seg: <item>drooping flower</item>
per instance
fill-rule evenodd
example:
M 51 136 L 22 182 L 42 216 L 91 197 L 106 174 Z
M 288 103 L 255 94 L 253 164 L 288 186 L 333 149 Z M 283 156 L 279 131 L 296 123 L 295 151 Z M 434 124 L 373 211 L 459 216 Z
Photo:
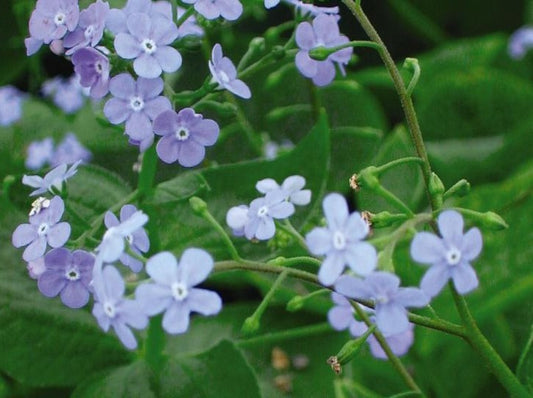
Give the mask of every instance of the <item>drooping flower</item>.
M 37 51 L 43 43 L 48 44 L 55 40 L 62 39 L 67 32 L 71 32 L 77 27 L 79 18 L 79 8 L 77 0 L 38 0 L 34 11 L 33 11 L 29 21 L 29 26 L 30 38 L 26 39 L 26 45 L 29 56 Z
M 16 88 L 10 85 L 0 87 L 0 126 L 8 126 L 19 120 L 22 115 L 22 106 L 26 96 Z
M 158 16 L 162 16 L 172 21 L 172 5 L 167 1 L 158 1 L 154 2 L 150 0 L 128 0 L 123 9 L 111 9 L 106 20 L 106 27 L 115 35 L 122 32 L 128 32 L 127 21 L 128 17 L 133 13 L 143 13 L 147 14 L 151 17 Z
M 482 248 L 482 236 L 478 228 L 473 228 L 463 234 L 464 221 L 460 213 L 453 210 L 447 210 L 440 214 L 437 221 L 441 238 L 431 233 L 425 232 L 420 232 L 416 234 L 411 244 L 411 257 L 418 262 L 431 265 L 421 281 L 421 289 L 430 297 L 436 296 L 442 289 L 449 279 L 452 279 L 457 292 L 465 294 L 478 287 L 478 278 L 470 262 L 479 256 Z
M 125 249 L 125 240 L 132 239 L 133 235 L 145 225 L 148 221 L 148 216 L 140 210 L 138 210 L 130 214 L 131 207 L 126 209 L 124 217 L 124 220 L 119 223 L 108 228 L 104 235 L 101 243 L 97 248 L 98 256 L 101 260 L 107 263 L 111 263 L 119 259 L 122 255 Z M 113 221 L 112 217 L 108 216 L 108 221 Z M 141 232 L 138 236 L 142 236 Z M 144 247 L 143 243 L 140 245 Z M 127 214 L 130 216 L 126 217 Z
M 139 228 L 124 237 L 129 245 L 131 250 L 137 254 L 146 253 L 149 249 L 149 238 L 144 228 Z M 104 221 L 107 228 L 115 227 L 132 217 L 137 212 L 137 208 L 133 205 L 129 204 L 123 206 L 120 211 L 120 222 L 112 212 L 108 211 L 105 215 Z M 126 253 L 122 253 L 119 258 L 120 261 L 134 272 L 139 272 L 142 268 L 143 263 L 139 260 L 131 256 Z
M 258 181 L 256 185 L 256 189 L 263 194 L 276 190 L 280 190 L 284 192 L 287 200 L 295 205 L 306 205 L 310 203 L 311 197 L 311 191 L 307 189 L 302 189 L 305 185 L 306 182 L 304 177 L 297 175 L 286 177 L 281 186 L 273 179 L 268 178 Z
M 51 199 L 48 207 L 42 209 L 29 217 L 29 224 L 22 224 L 17 227 L 13 233 L 12 238 L 12 245 L 18 248 L 23 246 L 27 246 L 23 253 L 23 259 L 28 262 L 35 260 L 44 255 L 47 245 L 53 248 L 58 248 L 63 246 L 67 241 L 70 235 L 71 229 L 70 225 L 66 222 L 59 222 L 64 212 L 64 202 L 58 195 Z
M 226 215 L 226 222 L 229 227 L 232 228 L 232 231 L 235 236 L 244 236 L 244 230 L 245 226 L 249 221 L 248 217 L 249 207 L 245 205 L 239 205 L 229 209 Z
M 324 61 L 319 61 L 311 58 L 309 54 L 310 50 L 320 47 L 331 48 L 347 43 L 350 40 L 345 36 L 340 34 L 336 16 L 324 14 L 319 14 L 311 23 L 307 22 L 303 22 L 299 24 L 296 30 L 296 42 L 300 50 L 296 55 L 295 61 L 298 69 L 305 77 L 312 79 L 315 85 L 320 86 L 325 86 L 332 82 L 335 76 L 335 62 L 344 76 L 344 65 L 348 63 L 354 50 L 350 47 L 339 50 L 331 54 Z
M 82 161 L 76 161 L 68 170 L 66 164 L 62 164 L 56 167 L 46 174 L 44 178 L 37 176 L 30 176 L 24 175 L 22 181 L 23 184 L 37 189 L 31 192 L 29 196 L 34 196 L 49 191 L 53 194 L 53 189 L 61 190 L 64 182 L 71 177 L 77 172 L 77 168 Z
M 284 219 L 290 217 L 295 211 L 294 205 L 285 199 L 286 195 L 283 191 L 277 190 L 266 193 L 265 197 L 254 199 L 250 204 L 248 212 L 248 220 L 244 227 L 244 234 L 247 239 L 251 239 L 255 238 L 261 240 L 267 240 L 273 237 L 275 233 L 275 226 L 274 219 Z
M 331 326 L 336 330 L 340 331 L 348 329 L 353 337 L 358 337 L 363 335 L 368 330 L 368 326 L 363 321 L 359 321 L 354 318 L 354 309 L 346 297 L 335 292 L 332 292 L 332 299 L 335 305 L 328 311 L 328 320 Z M 384 335 L 385 339 L 391 350 L 397 356 L 401 356 L 407 353 L 414 340 L 414 332 L 413 334 L 414 325 L 409 323 L 408 329 L 401 333 L 390 335 Z M 372 355 L 377 358 L 384 359 L 388 359 L 381 346 L 373 334 L 370 334 L 367 339 Z M 376 320 L 375 316 L 371 315 L 370 319 L 374 324 Z M 368 313 L 374 312 L 368 309 Z
M 509 39 L 508 46 L 508 52 L 510 57 L 514 59 L 518 60 L 522 59 L 525 55 L 533 46 L 533 26 L 524 26 L 514 32 Z
M 112 266 L 107 266 L 101 270 L 101 264 L 95 264 L 93 275 L 93 280 L 94 296 L 95 300 L 92 312 L 101 328 L 106 332 L 112 327 L 120 340 L 127 349 L 134 350 L 137 346 L 137 342 L 133 333 L 130 328 L 143 329 L 148 325 L 148 316 L 142 311 L 138 301 L 126 299 L 123 297 L 125 290 L 125 283 L 117 269 Z M 101 260 L 97 258 L 97 262 Z
M 186 108 L 181 110 L 177 113 L 171 110 L 165 111 L 158 115 L 154 122 L 153 127 L 155 134 L 163 136 L 159 141 L 156 148 L 159 158 L 167 163 L 173 163 L 177 161 L 181 165 L 185 167 L 192 167 L 197 165 L 202 161 L 205 156 L 205 147 L 214 145 L 218 137 L 219 131 L 218 125 L 214 120 L 208 119 L 204 119 L 202 115 L 195 113 L 192 108 Z
M 109 81 L 110 65 L 107 57 L 95 49 L 87 47 L 79 50 L 74 53 L 71 59 L 74 66 L 74 70 L 79 78 L 80 85 L 83 87 L 90 88 L 90 97 L 97 99 L 104 97 L 109 92 Z
M 54 152 L 54 145 L 53 140 L 50 136 L 40 141 L 35 141 L 31 142 L 27 149 L 27 155 L 25 163 L 26 168 L 32 170 L 36 170 L 41 168 L 50 162 L 53 156 Z
M 335 290 L 339 293 L 347 297 L 357 299 L 369 299 L 374 301 L 375 309 L 376 325 L 383 334 L 387 336 L 405 332 L 408 328 L 409 324 L 406 307 L 425 307 L 429 302 L 429 297 L 421 290 L 417 288 L 399 288 L 400 280 L 395 274 L 378 271 L 370 274 L 363 280 L 352 276 L 344 275 L 338 278 L 335 284 Z
M 243 7 L 239 0 L 184 0 L 183 2 L 187 4 L 194 4 L 194 9 L 206 19 L 211 20 L 221 17 L 229 21 L 233 21 L 237 19 L 242 15 Z
M 135 81 L 131 75 L 124 73 L 112 78 L 110 82 L 110 90 L 113 97 L 107 101 L 104 107 L 104 113 L 111 123 L 116 124 L 126 122 L 125 129 L 125 133 L 132 139 L 138 141 L 149 140 L 152 144 L 154 129 L 153 131 L 152 121 L 163 112 L 172 108 L 169 99 L 159 95 L 163 90 L 164 84 L 162 78 L 148 79 L 140 77 Z
M 54 104 L 68 114 L 72 114 L 81 108 L 84 104 L 86 95 L 83 88 L 80 84 L 78 76 L 74 75 L 67 79 L 56 77 L 45 82 L 42 87 L 42 91 L 45 96 L 51 97 Z
M 67 133 L 63 139 L 58 145 L 50 160 L 50 164 L 53 166 L 57 166 L 61 164 L 72 164 L 78 162 L 88 162 L 91 160 L 92 156 L 91 152 L 81 144 L 73 133 Z
M 163 71 L 168 73 L 175 72 L 181 66 L 182 60 L 180 53 L 175 49 L 171 45 L 178 35 L 178 29 L 174 22 L 162 16 L 158 15 L 151 17 L 147 14 L 141 13 L 133 13 L 128 16 L 127 21 L 128 32 L 119 33 L 115 38 L 114 45 L 118 55 L 125 59 L 135 59 L 133 65 L 135 71 L 140 77 L 149 78 L 155 78 L 161 75 Z
M 66 55 L 71 55 L 81 48 L 89 46 L 93 47 L 97 46 L 103 36 L 106 18 L 109 12 L 109 3 L 97 0 L 79 14 L 79 22 L 76 29 L 66 35 L 63 41 L 63 46 L 70 49 L 66 53 Z
M 221 45 L 217 43 L 212 50 L 212 56 L 208 64 L 214 80 L 219 84 L 219 88 L 224 88 L 236 95 L 245 99 L 251 98 L 251 92 L 248 86 L 242 81 L 237 78 L 237 71 L 232 61 L 227 57 L 224 58 Z
M 377 264 L 377 254 L 375 249 L 371 244 L 361 241 L 368 235 L 369 227 L 358 212 L 349 214 L 348 206 L 345 199 L 339 194 L 333 193 L 326 196 L 323 201 L 323 208 L 328 227 L 317 227 L 306 235 L 306 242 L 309 249 L 312 254 L 326 257 L 320 268 L 318 275 L 320 283 L 327 286 L 332 285 L 342 273 L 346 265 L 359 275 L 367 275 L 373 271 Z
M 83 250 L 77 250 L 73 252 L 65 248 L 56 248 L 47 253 L 44 258 L 45 270 L 39 277 L 38 282 L 38 287 L 42 294 L 48 297 L 54 297 L 60 294 L 61 301 L 67 306 L 73 308 L 80 308 L 86 305 L 90 297 L 89 290 L 89 285 L 92 279 L 92 271 L 95 259 L 93 255 Z
M 149 316 L 164 312 L 162 324 L 164 330 L 171 334 L 183 333 L 188 329 L 190 313 L 195 312 L 208 316 L 217 314 L 221 310 L 222 304 L 221 299 L 217 293 L 194 286 L 205 280 L 213 268 L 213 260 L 209 254 L 202 249 L 190 248 L 184 251 L 179 263 L 171 252 L 162 252 L 149 259 L 146 265 L 146 271 L 155 283 L 141 284 L 136 290 L 136 298 L 141 304 L 143 311 Z

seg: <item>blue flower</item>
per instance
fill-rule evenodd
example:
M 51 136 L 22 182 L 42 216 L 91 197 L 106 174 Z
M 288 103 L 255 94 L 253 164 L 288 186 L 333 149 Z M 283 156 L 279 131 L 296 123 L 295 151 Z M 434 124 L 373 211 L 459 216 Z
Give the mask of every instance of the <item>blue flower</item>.
M 273 219 L 284 219 L 290 217 L 295 211 L 294 205 L 286 200 L 286 193 L 280 190 L 276 190 L 267 193 L 264 198 L 258 198 L 252 201 L 247 214 L 248 220 L 244 227 L 244 234 L 248 240 L 255 238 L 261 240 L 267 240 L 273 237 L 275 233 L 275 224 Z
M 109 3 L 98 0 L 90 5 L 79 14 L 79 21 L 78 25 L 74 31 L 67 33 L 63 41 L 63 46 L 70 49 L 66 53 L 66 55 L 71 55 L 80 49 L 88 46 L 95 47 L 99 43 L 103 36 L 106 18 L 109 12 Z
M 67 241 L 70 235 L 71 229 L 70 225 L 66 222 L 59 222 L 64 212 L 64 201 L 58 196 L 56 196 L 46 203 L 46 207 L 41 208 L 29 217 L 29 224 L 21 224 L 15 230 L 12 236 L 12 244 L 17 248 L 28 245 L 24 251 L 23 258 L 26 261 L 31 261 L 43 256 L 46 250 L 47 244 L 54 248 L 62 247 Z
M 32 141 L 27 149 L 27 155 L 25 163 L 26 168 L 33 170 L 37 170 L 41 168 L 45 165 L 50 162 L 54 153 L 54 145 L 53 140 L 50 136 L 40 141 Z
M 217 43 L 212 50 L 212 56 L 208 63 L 209 68 L 212 74 L 214 80 L 218 83 L 220 88 L 224 88 L 236 95 L 242 98 L 247 99 L 251 98 L 251 92 L 248 86 L 242 81 L 237 78 L 237 71 L 232 61 L 227 57 L 224 58 L 221 45 Z
M 136 298 L 141 304 L 143 311 L 149 316 L 164 312 L 162 324 L 164 330 L 171 334 L 183 333 L 188 329 L 190 313 L 195 312 L 208 316 L 217 314 L 221 310 L 222 304 L 221 299 L 217 293 L 207 290 L 194 287 L 205 279 L 213 268 L 213 260 L 209 254 L 202 249 L 190 248 L 184 251 L 179 263 L 171 252 L 162 252 L 149 259 L 146 265 L 146 271 L 155 283 L 142 284 L 136 290 Z
M 400 279 L 395 275 L 390 273 L 378 271 L 368 275 L 365 280 L 346 275 L 339 277 L 335 283 L 335 290 L 339 293 L 347 297 L 355 299 L 369 299 L 374 301 L 375 321 L 379 330 L 386 336 L 402 333 L 408 330 L 409 324 L 406 307 L 425 307 L 429 302 L 429 297 L 426 296 L 423 291 L 417 288 L 400 288 Z
M 320 268 L 318 275 L 319 280 L 323 285 L 331 286 L 342 273 L 346 265 L 359 275 L 367 275 L 374 270 L 377 264 L 377 254 L 375 248 L 370 244 L 361 240 L 369 233 L 369 226 L 357 212 L 349 214 L 348 206 L 344 197 L 334 192 L 324 197 L 323 208 L 328 227 L 316 227 L 306 235 L 306 242 L 309 249 L 312 254 L 326 257 Z
M 248 217 L 249 207 L 245 205 L 238 205 L 240 206 L 235 206 L 229 209 L 226 215 L 226 221 L 227 225 L 231 228 L 234 235 L 237 236 L 244 236 L 244 229 L 246 225 L 249 221 Z
M 138 232 L 148 221 L 148 216 L 140 210 L 134 212 L 126 218 L 131 209 L 129 207 L 124 213 L 124 219 L 119 224 L 109 227 L 107 231 L 106 231 L 100 244 L 97 248 L 98 256 L 103 261 L 107 263 L 111 263 L 119 259 L 122 255 L 125 249 L 125 240 L 133 240 L 132 236 Z M 108 212 L 106 216 L 108 223 L 113 224 L 112 213 Z M 143 243 L 142 247 L 146 247 Z
M 151 17 L 157 16 L 164 17 L 172 21 L 172 5 L 167 1 L 160 1 L 154 2 L 151 0 L 128 0 L 123 9 L 111 9 L 106 19 L 106 27 L 115 35 L 122 32 L 128 32 L 127 21 L 128 17 L 133 13 L 138 12 L 147 14 Z
M 212 20 L 221 17 L 229 21 L 233 21 L 239 18 L 243 11 L 243 7 L 239 0 L 184 0 L 183 2 L 187 4 L 193 4 L 196 11 L 208 20 Z
M 67 169 L 67 164 L 61 164 L 46 174 L 44 178 L 37 176 L 30 176 L 24 175 L 21 183 L 37 189 L 31 192 L 29 196 L 34 196 L 48 191 L 53 192 L 53 189 L 61 190 L 64 182 L 69 178 L 76 174 L 78 165 L 81 163 L 81 159 Z
M 414 260 L 421 263 L 432 265 L 421 280 L 421 287 L 424 292 L 431 297 L 437 296 L 449 279 L 452 279 L 457 292 L 465 294 L 478 287 L 478 278 L 470 262 L 479 256 L 482 248 L 482 236 L 478 228 L 473 228 L 463 235 L 464 220 L 459 212 L 448 210 L 441 213 L 438 218 L 438 226 L 442 238 L 427 232 L 420 232 L 416 234 L 411 244 L 411 255 Z
M 101 328 L 106 332 L 112 327 L 119 338 L 126 348 L 133 350 L 137 347 L 137 342 L 133 333 L 130 328 L 143 329 L 148 325 L 148 318 L 141 308 L 137 301 L 125 299 L 123 296 L 125 291 L 125 283 L 117 269 L 112 266 L 107 266 L 101 270 L 101 264 L 98 258 L 93 271 L 94 306 L 92 312 Z
M 530 49 L 533 48 L 533 27 L 529 26 L 524 26 L 519 29 L 513 33 L 509 39 L 508 48 L 508 52 L 511 58 L 518 60 L 523 58 Z
M 86 47 L 79 50 L 74 53 L 71 59 L 76 74 L 79 78 L 79 82 L 82 87 L 89 88 L 89 93 L 92 98 L 99 99 L 105 96 L 109 90 L 109 84 L 110 64 L 108 58 L 98 51 L 90 47 Z
M 79 161 L 84 162 L 89 162 L 92 156 L 91 152 L 87 149 L 81 144 L 73 133 L 67 133 L 62 141 L 58 145 L 50 160 L 51 166 L 57 166 L 63 163 L 67 164 L 71 164 L 75 163 Z
M 19 120 L 22 115 L 22 105 L 26 97 L 25 95 L 16 88 L 9 85 L 0 87 L 0 126 L 6 126 L 10 125 Z
M 67 79 L 56 77 L 45 82 L 42 87 L 42 91 L 45 96 L 51 97 L 54 104 L 66 113 L 71 114 L 77 111 L 84 105 L 85 97 L 84 88 L 80 85 L 79 76 L 74 75 Z
M 256 189 L 263 194 L 276 190 L 284 191 L 285 199 L 295 205 L 300 205 L 300 206 L 309 204 L 311 199 L 311 191 L 307 189 L 306 190 L 302 189 L 305 185 L 306 181 L 304 177 L 297 175 L 286 177 L 281 186 L 273 179 L 268 178 L 258 181 L 256 185 Z
M 139 228 L 125 236 L 131 250 L 137 254 L 146 253 L 149 249 L 149 238 L 144 228 Z M 123 223 L 132 217 L 137 212 L 137 208 L 133 205 L 129 204 L 123 206 L 120 211 L 120 222 L 114 214 L 109 211 L 105 214 L 104 222 L 107 228 L 117 227 L 119 224 Z M 119 258 L 120 261 L 134 272 L 139 272 L 142 268 L 143 263 L 139 260 L 131 256 L 126 253 L 122 253 Z

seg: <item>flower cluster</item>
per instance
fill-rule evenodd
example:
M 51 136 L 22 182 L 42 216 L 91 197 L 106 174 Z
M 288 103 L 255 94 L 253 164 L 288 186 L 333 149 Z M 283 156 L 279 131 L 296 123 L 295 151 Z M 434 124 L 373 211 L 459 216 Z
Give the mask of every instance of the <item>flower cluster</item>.
M 16 88 L 8 85 L 0 87 L 0 126 L 7 126 L 12 124 L 21 118 L 22 114 L 22 105 L 25 99 L 25 95 Z
M 311 199 L 311 191 L 302 189 L 305 185 L 305 179 L 301 176 L 290 176 L 284 180 L 281 186 L 277 184 L 275 180 L 269 178 L 259 181 L 256 185 L 256 190 L 266 195 L 260 198 L 254 199 L 249 206 L 243 205 L 232 207 L 227 213 L 226 218 L 226 222 L 236 236 L 244 236 L 248 239 L 268 240 L 274 236 L 275 232 L 275 226 L 274 219 L 281 220 L 290 217 L 295 211 L 294 205 L 307 205 Z
M 67 133 L 62 141 L 61 141 L 54 150 L 54 143 L 52 138 L 48 137 L 42 140 L 31 142 L 27 149 L 27 155 L 25 163 L 26 168 L 32 170 L 37 170 L 47 165 L 54 167 L 64 164 L 72 164 L 78 161 L 89 162 L 92 157 L 92 153 L 81 144 L 73 133 Z

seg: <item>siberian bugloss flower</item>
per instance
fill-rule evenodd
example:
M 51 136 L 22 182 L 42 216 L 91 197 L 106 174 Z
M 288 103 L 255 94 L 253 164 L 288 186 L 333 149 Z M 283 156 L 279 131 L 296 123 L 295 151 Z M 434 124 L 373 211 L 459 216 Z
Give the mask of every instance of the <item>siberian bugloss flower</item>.
M 384 337 L 391 350 L 394 355 L 398 356 L 402 356 L 406 354 L 413 343 L 414 339 L 414 325 L 410 322 L 406 331 L 400 333 L 389 335 L 384 335 Z M 381 359 L 389 359 L 378 341 L 374 335 L 370 335 L 367 340 L 371 352 L 374 357 Z
M 66 164 L 72 164 L 78 162 L 89 162 L 92 156 L 91 152 L 81 144 L 73 133 L 67 133 L 63 139 L 58 145 L 50 159 L 50 164 L 53 166 L 57 166 L 63 163 Z
M 27 264 L 27 268 L 29 276 L 33 279 L 38 279 L 40 275 L 44 273 L 46 270 L 44 259 L 44 255 L 34 260 L 29 261 Z
M 98 257 L 103 261 L 109 263 L 116 261 L 121 257 L 125 249 L 125 240 L 129 241 L 133 241 L 133 235 L 143 227 L 148 221 L 148 216 L 140 210 L 135 211 L 131 213 L 131 208 L 127 208 L 124 214 L 124 220 L 117 224 L 110 226 L 104 235 L 101 244 L 97 247 Z M 112 217 L 107 215 L 113 213 L 106 213 L 106 215 L 110 224 L 114 224 Z M 145 247 L 144 241 L 141 246 Z M 136 236 L 141 237 L 142 233 Z
M 6 126 L 10 125 L 19 120 L 22 115 L 22 105 L 25 99 L 25 95 L 13 86 L 8 85 L 0 87 L 0 126 Z
M 320 47 L 331 48 L 350 42 L 348 38 L 340 33 L 336 17 L 331 15 L 324 14 L 320 14 L 311 23 L 307 22 L 303 22 L 299 24 L 296 30 L 296 42 L 300 50 L 296 55 L 295 61 L 298 69 L 305 77 L 312 79 L 314 84 L 318 86 L 325 86 L 332 82 L 335 76 L 335 65 L 336 63 L 344 76 L 344 65 L 347 64 L 351 57 L 353 49 L 350 47 L 339 50 L 331 54 L 324 61 L 319 61 L 311 58 L 309 54 L 310 50 Z
M 141 151 L 147 148 L 153 141 L 153 132 L 152 121 L 163 112 L 172 108 L 169 100 L 166 97 L 158 95 L 163 91 L 164 85 L 162 78 L 148 79 L 140 77 L 135 81 L 133 77 L 129 73 L 124 73 L 116 76 L 111 79 L 109 88 L 113 97 L 107 101 L 104 107 L 104 113 L 110 122 L 117 125 L 126 121 L 125 132 L 133 141 L 143 143 L 141 146 Z
M 186 108 L 179 111 L 179 113 L 169 110 L 160 113 L 154 121 L 153 127 L 155 134 L 163 136 L 159 141 L 156 148 L 159 158 L 167 163 L 173 163 L 177 161 L 181 165 L 185 167 L 192 167 L 197 165 L 205 158 L 205 147 L 214 145 L 218 137 L 219 131 L 218 125 L 214 120 L 208 119 L 204 119 L 202 115 L 197 113 L 191 108 Z
M 519 29 L 513 33 L 509 39 L 508 48 L 508 52 L 510 57 L 517 60 L 522 59 L 525 55 L 533 46 L 533 26 L 524 26 Z
M 220 17 L 230 21 L 236 20 L 242 15 L 243 7 L 239 0 L 184 0 L 183 2 L 187 4 L 194 4 L 194 9 L 205 18 L 211 20 Z
M 75 112 L 81 108 L 84 104 L 86 94 L 83 87 L 80 85 L 79 76 L 74 75 L 67 79 L 56 77 L 45 82 L 42 87 L 42 91 L 45 96 L 51 97 L 54 104 L 64 111 L 65 113 L 70 114 Z
M 405 332 L 409 328 L 409 324 L 406 307 L 425 307 L 429 302 L 429 297 L 425 295 L 423 291 L 417 288 L 400 288 L 400 279 L 394 274 L 379 271 L 369 274 L 364 280 L 346 275 L 339 277 L 335 283 L 335 290 L 339 293 L 347 297 L 355 299 L 369 299 L 374 301 L 375 307 L 376 325 L 383 334 L 387 336 Z
M 274 219 L 284 219 L 290 217 L 295 211 L 294 205 L 286 200 L 286 194 L 280 190 L 277 190 L 266 193 L 265 197 L 254 199 L 250 204 L 248 212 L 248 219 L 244 227 L 244 234 L 248 240 L 255 238 L 261 240 L 267 240 L 273 237 L 275 233 L 275 226 Z
M 27 155 L 25 163 L 26 168 L 32 170 L 36 170 L 41 168 L 45 165 L 50 162 L 54 153 L 54 145 L 53 140 L 50 136 L 40 141 L 32 141 L 27 149 Z
M 237 71 L 232 61 L 227 57 L 223 56 L 221 45 L 217 43 L 212 50 L 212 56 L 208 64 L 214 80 L 219 84 L 219 88 L 224 88 L 236 95 L 242 98 L 247 99 L 251 98 L 251 92 L 248 86 L 242 81 L 237 78 Z
M 226 221 L 227 225 L 231 228 L 234 235 L 237 236 L 244 236 L 244 229 L 249 220 L 248 215 L 249 207 L 245 205 L 239 205 L 229 209 L 226 215 Z
M 38 287 L 42 294 L 48 297 L 54 297 L 59 294 L 62 302 L 67 306 L 73 308 L 80 308 L 87 304 L 89 297 L 89 286 L 92 279 L 92 271 L 95 259 L 93 255 L 83 250 L 77 250 L 73 252 L 65 248 L 56 248 L 47 253 L 44 258 L 45 270 L 39 277 L 38 282 Z
M 411 255 L 414 260 L 421 263 L 431 265 L 421 281 L 421 287 L 424 292 L 431 297 L 436 296 L 451 278 L 458 293 L 465 294 L 478 287 L 478 278 L 470 262 L 479 256 L 482 248 L 482 236 L 478 228 L 473 228 L 463 235 L 464 222 L 460 213 L 453 210 L 447 210 L 440 214 L 437 221 L 441 238 L 429 232 L 420 232 L 416 234 L 411 244 Z
M 53 189 L 61 190 L 65 181 L 77 173 L 77 168 L 81 161 L 79 160 L 73 164 L 70 168 L 67 168 L 67 164 L 62 164 L 49 171 L 44 177 L 36 176 L 30 176 L 24 175 L 22 181 L 23 184 L 37 189 L 31 192 L 30 196 L 38 195 L 48 191 L 53 192 Z
M 188 329 L 190 313 L 195 312 L 205 315 L 215 315 L 221 310 L 222 302 L 218 294 L 211 291 L 194 287 L 205 280 L 213 268 L 213 260 L 209 254 L 202 249 L 190 248 L 184 251 L 179 263 L 171 252 L 162 252 L 149 259 L 146 265 L 146 271 L 155 283 L 141 284 L 136 290 L 136 298 L 141 304 L 143 311 L 149 316 L 164 312 L 162 324 L 164 330 L 171 334 L 183 333 Z
M 306 205 L 310 203 L 311 197 L 311 191 L 307 189 L 302 189 L 305 185 L 306 182 L 304 177 L 297 175 L 286 177 L 281 186 L 274 180 L 270 178 L 268 178 L 258 181 L 256 185 L 256 189 L 263 194 L 276 190 L 280 190 L 284 192 L 286 200 L 296 205 Z
M 377 254 L 375 249 L 371 244 L 361 241 L 368 235 L 369 227 L 358 212 L 349 214 L 348 206 L 345 199 L 339 194 L 333 193 L 326 196 L 323 201 L 323 208 L 328 227 L 317 227 L 306 235 L 306 242 L 309 249 L 312 254 L 326 257 L 321 266 L 318 275 L 320 283 L 327 286 L 332 285 L 342 273 L 346 265 L 359 275 L 367 275 L 373 271 L 377 264 Z
M 112 327 L 119 338 L 126 348 L 132 350 L 137 347 L 137 342 L 133 333 L 130 328 L 143 329 L 148 325 L 148 318 L 141 308 L 137 301 L 126 299 L 123 297 L 125 290 L 125 283 L 117 269 L 112 266 L 107 266 L 101 270 L 101 264 L 96 264 L 93 272 L 94 306 L 92 312 L 101 328 L 106 332 Z M 97 257 L 97 262 L 100 261 Z
M 74 31 L 67 34 L 63 41 L 63 46 L 70 49 L 66 53 L 66 55 L 70 55 L 82 48 L 87 46 L 94 47 L 99 43 L 103 36 L 106 18 L 109 11 L 109 3 L 98 0 L 96 2 L 91 4 L 88 8 L 82 11 L 79 16 L 79 22 L 77 27 Z
M 92 48 L 82 48 L 74 53 L 71 59 L 74 66 L 74 70 L 79 78 L 79 82 L 82 87 L 90 88 L 90 97 L 97 99 L 104 97 L 109 92 L 109 80 L 110 66 L 108 58 L 98 51 Z
M 128 32 L 119 33 L 115 38 L 114 43 L 117 54 L 124 59 L 135 59 L 133 65 L 135 71 L 140 77 L 149 78 L 155 78 L 161 75 L 163 71 L 168 73 L 175 72 L 181 66 L 182 60 L 180 53 L 175 49 L 171 45 L 178 35 L 178 30 L 176 24 L 172 21 L 162 16 L 158 15 L 151 17 L 147 14 L 141 13 L 133 13 L 128 16 L 127 21 Z
M 137 254 L 146 253 L 149 249 L 149 238 L 144 228 L 139 228 L 124 237 L 125 238 L 133 252 Z M 133 205 L 129 204 L 123 206 L 120 211 L 120 222 L 112 212 L 108 211 L 105 215 L 104 221 L 107 228 L 117 227 L 120 224 L 131 218 L 137 211 L 137 208 Z M 120 261 L 134 272 L 139 272 L 142 268 L 143 263 L 139 260 L 126 253 L 122 253 L 119 258 Z
M 64 212 L 64 202 L 59 196 L 55 196 L 46 204 L 49 206 L 41 208 L 29 217 L 29 224 L 21 224 L 15 230 L 12 236 L 12 245 L 18 248 L 23 246 L 27 246 L 23 254 L 23 259 L 28 262 L 39 258 L 44 255 L 47 245 L 56 248 L 62 247 L 67 241 L 70 235 L 71 229 L 70 225 L 66 222 L 59 222 Z
M 143 13 L 147 14 L 151 17 L 158 16 L 162 16 L 172 21 L 172 5 L 167 1 L 158 1 L 154 2 L 151 0 L 128 0 L 125 6 L 121 9 L 111 9 L 106 20 L 106 27 L 115 35 L 122 32 L 128 32 L 127 21 L 130 14 L 137 13 Z

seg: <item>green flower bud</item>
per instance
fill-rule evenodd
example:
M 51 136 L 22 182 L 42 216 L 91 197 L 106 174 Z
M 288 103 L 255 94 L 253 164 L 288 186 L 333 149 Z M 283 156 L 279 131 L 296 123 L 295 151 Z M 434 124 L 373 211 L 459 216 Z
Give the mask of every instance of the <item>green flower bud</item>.
M 430 194 L 435 200 L 437 207 L 441 208 L 443 201 L 443 195 L 445 191 L 444 185 L 439 177 L 432 171 L 430 178 L 428 188 Z
M 243 334 L 248 335 L 254 334 L 259 328 L 260 326 L 260 322 L 256 317 L 252 315 L 245 320 L 242 326 L 241 330 Z
M 194 196 L 189 199 L 189 203 L 194 213 L 198 215 L 203 215 L 207 210 L 207 203 L 200 198 L 195 196 Z
M 371 190 L 375 190 L 380 187 L 380 183 L 378 177 L 377 168 L 374 166 L 369 166 L 361 171 L 358 176 L 358 180 L 361 187 L 367 188 Z
M 330 49 L 326 48 L 327 47 L 320 46 L 309 50 L 309 56 L 310 58 L 318 61 L 322 61 L 326 60 L 331 53 L 332 53 Z
M 285 49 L 281 46 L 277 45 L 276 47 L 275 45 L 272 49 L 273 58 L 276 60 L 280 60 L 284 58 L 286 54 L 286 53 Z
M 303 307 L 305 302 L 305 298 L 301 296 L 295 296 L 287 303 L 286 307 L 287 311 L 291 312 L 295 312 L 301 310 Z

